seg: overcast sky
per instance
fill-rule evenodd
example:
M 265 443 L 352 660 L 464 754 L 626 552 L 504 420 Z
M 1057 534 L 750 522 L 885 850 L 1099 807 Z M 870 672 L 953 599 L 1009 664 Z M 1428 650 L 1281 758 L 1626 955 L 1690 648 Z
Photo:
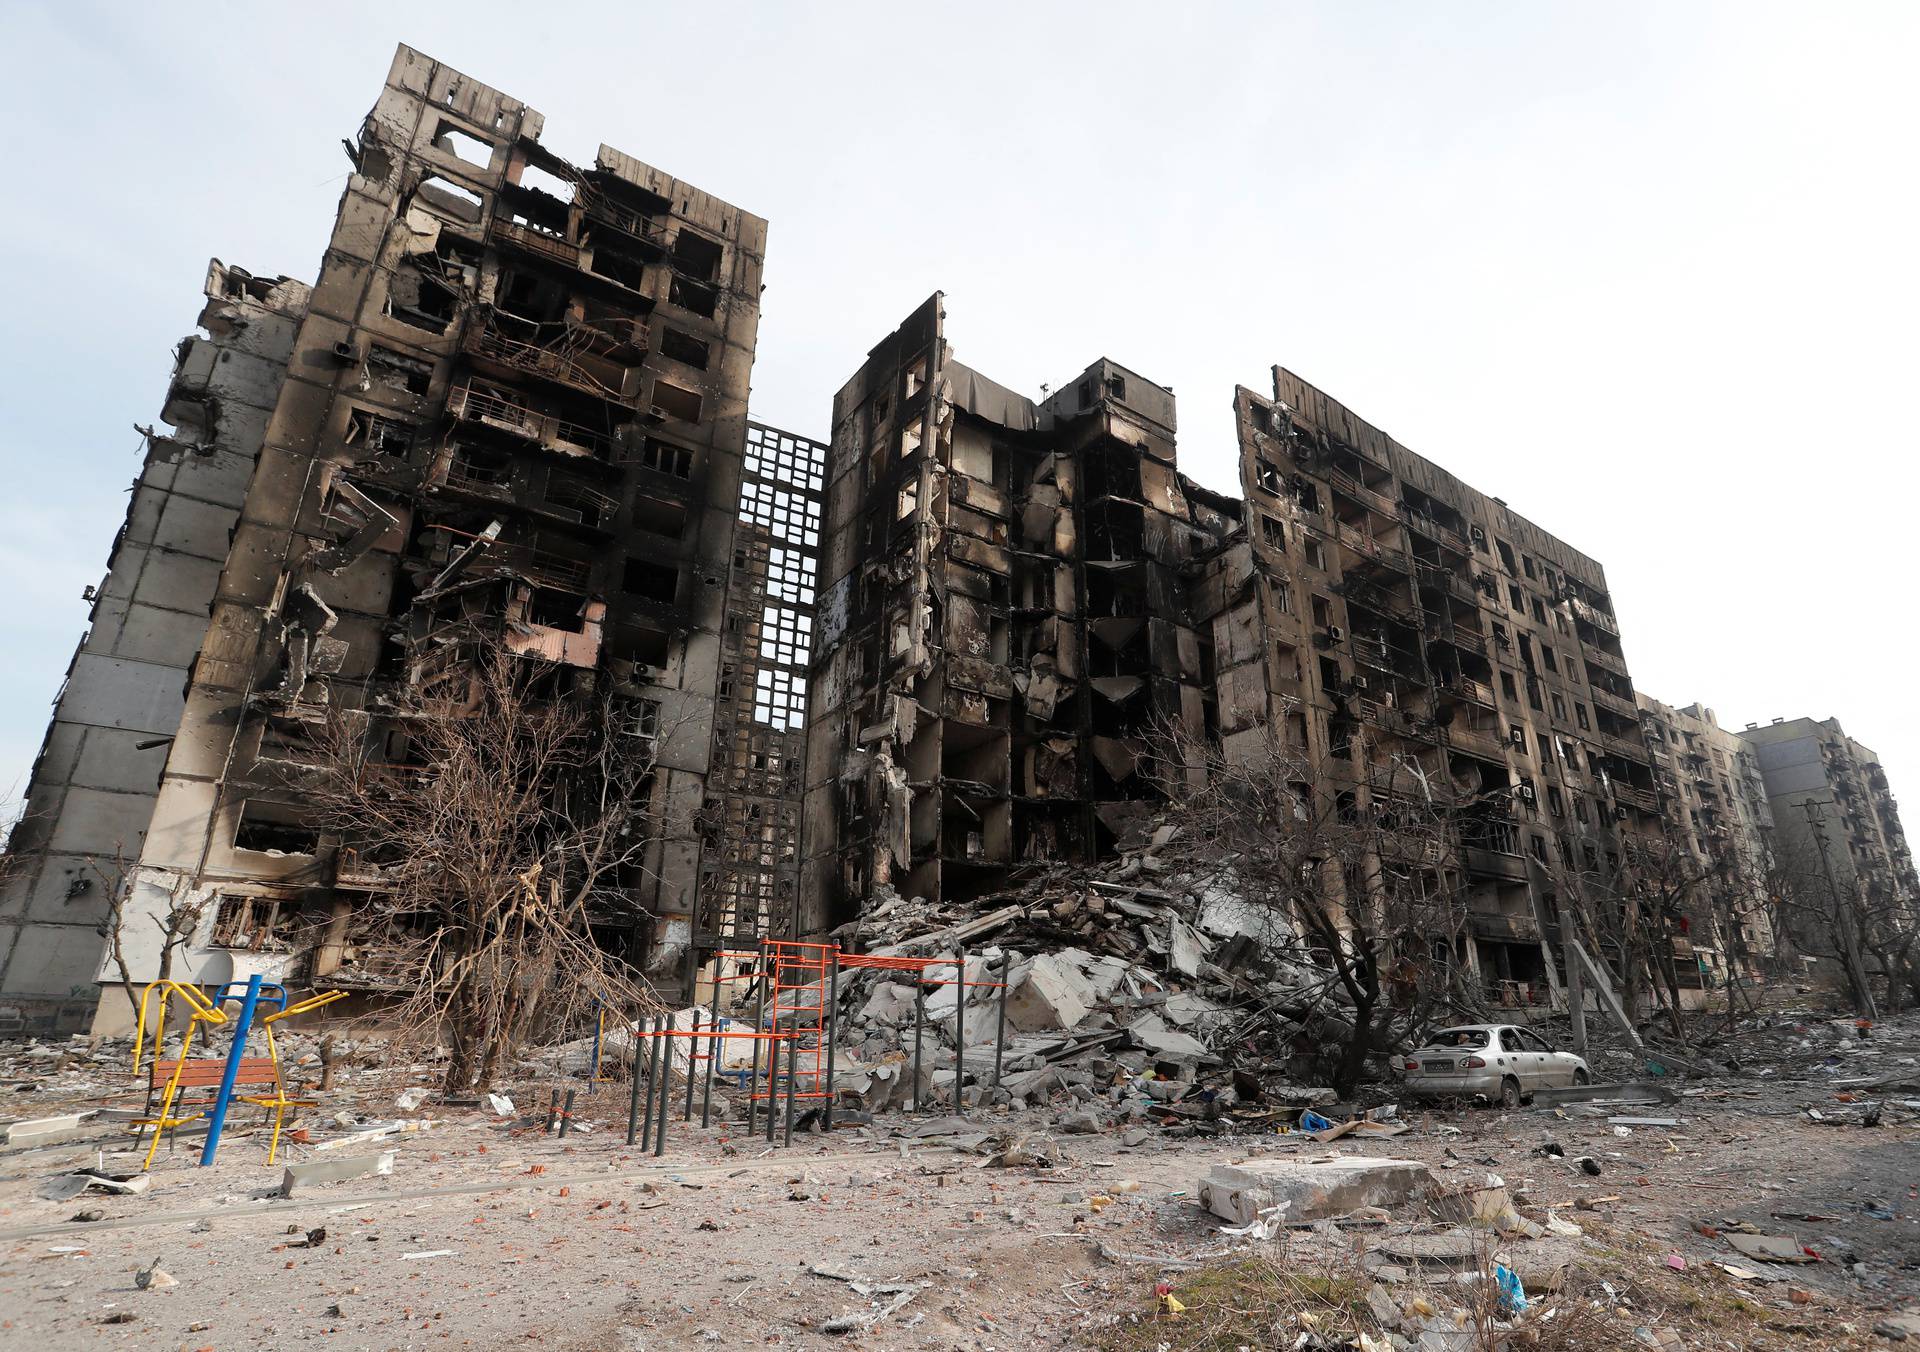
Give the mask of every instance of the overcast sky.
M 0 17 L 14 110 L 0 248 L 4 278 L 0 612 L 9 620 L 0 680 L 0 790 L 21 791 L 140 461 L 135 424 L 156 418 L 176 341 L 192 329 L 207 258 L 312 279 L 345 179 L 344 152 L 403 40 L 546 113 L 546 144 L 582 163 L 602 140 L 771 220 L 753 409 L 756 418 L 824 437 L 833 393 L 872 345 L 933 290 L 944 290 L 957 358 L 1032 396 L 1105 354 L 1178 391 L 1182 467 L 1209 486 L 1233 489 L 1232 386 L 1268 389 L 1271 365 L 1287 365 L 1404 442 L 1604 563 L 1638 687 L 1675 705 L 1702 699 L 1732 728 L 1778 716 L 1837 716 L 1920 795 L 1913 604 L 1920 501 L 1911 401 L 1920 364 L 1915 128 L 1920 128 L 1920 5 L 1347 3 L 1228 6 L 526 4 L 268 6 L 43 4 L 14 0 Z

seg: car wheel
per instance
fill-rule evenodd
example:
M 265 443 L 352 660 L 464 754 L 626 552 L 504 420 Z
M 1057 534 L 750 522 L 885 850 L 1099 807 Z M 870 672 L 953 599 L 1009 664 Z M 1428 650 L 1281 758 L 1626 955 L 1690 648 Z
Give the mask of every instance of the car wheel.
M 1573 1075 L 1573 1083 L 1577 1086 L 1583 1086 L 1590 1083 L 1590 1075 L 1587 1069 L 1583 1068 L 1576 1068 Z
M 1501 1092 L 1501 1106 L 1506 1109 L 1514 1109 L 1521 1106 L 1522 1096 L 1521 1087 L 1517 1079 L 1508 1076 L 1502 1081 Z

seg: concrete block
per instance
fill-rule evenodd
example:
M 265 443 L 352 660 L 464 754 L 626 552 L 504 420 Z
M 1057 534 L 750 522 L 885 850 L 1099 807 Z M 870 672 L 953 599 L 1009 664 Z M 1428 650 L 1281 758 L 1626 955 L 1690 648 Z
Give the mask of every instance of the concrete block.
M 396 1151 L 387 1151 L 380 1154 L 321 1160 L 286 1167 L 280 1191 L 281 1197 L 292 1197 L 299 1189 L 371 1175 L 389 1175 L 393 1173 Z
M 1319 1160 L 1282 1158 L 1246 1160 L 1215 1165 L 1199 1185 L 1199 1200 L 1213 1214 L 1236 1225 L 1251 1225 L 1265 1209 L 1285 1204 L 1282 1214 L 1286 1222 L 1309 1221 L 1340 1216 L 1365 1207 L 1393 1208 L 1436 1183 L 1427 1166 L 1415 1161 L 1354 1156 Z
M 1008 999 L 1007 1020 L 1015 1029 L 1028 1032 L 1072 1029 L 1086 1018 L 1094 998 L 1093 986 L 1072 965 L 1051 954 L 1039 954 L 1032 959 Z
M 81 1112 L 12 1123 L 5 1128 L 0 1143 L 8 1145 L 16 1145 L 53 1137 L 78 1129 L 97 1114 L 97 1110 L 87 1110 Z
M 1157 1061 L 1167 1061 L 1190 1065 L 1213 1058 L 1209 1049 L 1195 1038 L 1171 1028 L 1158 1014 L 1148 1014 L 1128 1025 L 1129 1035 Z

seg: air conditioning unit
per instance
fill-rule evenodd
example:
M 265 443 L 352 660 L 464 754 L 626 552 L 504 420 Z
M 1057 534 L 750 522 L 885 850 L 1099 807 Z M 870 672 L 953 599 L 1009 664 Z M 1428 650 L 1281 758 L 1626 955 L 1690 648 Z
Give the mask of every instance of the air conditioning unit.
M 1352 684 L 1355 689 L 1364 690 L 1369 688 L 1369 682 L 1367 677 L 1363 674 L 1356 672 L 1352 679 Z
M 1510 729 L 1510 740 L 1515 746 L 1526 747 L 1526 735 L 1523 729 L 1516 729 Z
M 1535 801 L 1536 795 L 1534 788 L 1527 785 L 1522 785 L 1517 788 L 1518 795 L 1521 799 L 1530 803 Z
M 1345 637 L 1343 629 L 1337 625 L 1330 625 L 1326 627 L 1326 632 L 1330 639 L 1336 642 L 1340 641 Z
M 1616 820 L 1626 820 L 1629 814 L 1626 805 L 1616 804 L 1614 808 L 1614 813 Z

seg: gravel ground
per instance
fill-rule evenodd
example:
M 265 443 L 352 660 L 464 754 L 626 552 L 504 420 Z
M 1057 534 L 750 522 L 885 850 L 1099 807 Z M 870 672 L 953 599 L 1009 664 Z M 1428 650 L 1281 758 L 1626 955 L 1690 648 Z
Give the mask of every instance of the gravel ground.
M 1194 1203 L 1196 1185 L 1211 1163 L 1259 1153 L 1398 1155 L 1427 1161 L 1449 1182 L 1498 1174 L 1537 1218 L 1548 1205 L 1588 1229 L 1582 1244 L 1615 1265 L 1659 1267 L 1675 1252 L 1705 1281 L 1738 1291 L 1776 1324 L 1776 1346 L 1826 1347 L 1920 1301 L 1920 1130 L 1890 1112 L 1883 1126 L 1814 1122 L 1802 1108 L 1834 1095 L 1822 1086 L 1730 1083 L 1664 1107 L 1410 1110 L 1411 1131 L 1395 1139 L 1322 1145 L 1296 1137 L 1178 1138 L 1155 1131 L 1133 1149 L 1114 1132 L 1058 1137 L 1063 1160 L 1053 1169 L 985 1167 L 982 1156 L 892 1134 L 901 1117 L 774 1149 L 725 1128 L 676 1127 L 661 1161 L 627 1149 L 607 1123 L 563 1142 L 476 1111 L 455 1112 L 425 1132 L 398 1138 L 395 1173 L 334 1183 L 281 1202 L 262 1136 L 229 1136 L 216 1167 L 200 1170 L 188 1144 L 156 1161 L 147 1193 L 50 1201 L 34 1196 L 47 1177 L 103 1159 L 110 1172 L 138 1166 L 111 1127 L 84 1129 L 62 1144 L 0 1152 L 0 1347 L 278 1348 L 314 1342 L 357 1350 L 540 1344 L 575 1350 L 769 1345 L 989 1349 L 1075 1346 L 1118 1317 L 1149 1308 L 1159 1261 L 1222 1247 L 1217 1224 Z M 1735 1283 L 1712 1264 L 1742 1262 L 1715 1230 L 1740 1219 L 1797 1238 L 1825 1261 L 1779 1270 L 1786 1281 Z M 1326 1229 L 1291 1242 L 1350 1254 L 1386 1231 Z M 977 1113 L 980 1130 L 1047 1132 L 1047 1114 Z M 1606 1112 L 1684 1118 L 1681 1127 L 1614 1130 Z M 140 1290 L 134 1274 L 156 1259 L 177 1286 Z M 871 1317 L 898 1305 L 882 1321 L 836 1334 L 822 1328 L 837 1317 Z M 607 1088 L 599 1112 L 618 1112 Z

